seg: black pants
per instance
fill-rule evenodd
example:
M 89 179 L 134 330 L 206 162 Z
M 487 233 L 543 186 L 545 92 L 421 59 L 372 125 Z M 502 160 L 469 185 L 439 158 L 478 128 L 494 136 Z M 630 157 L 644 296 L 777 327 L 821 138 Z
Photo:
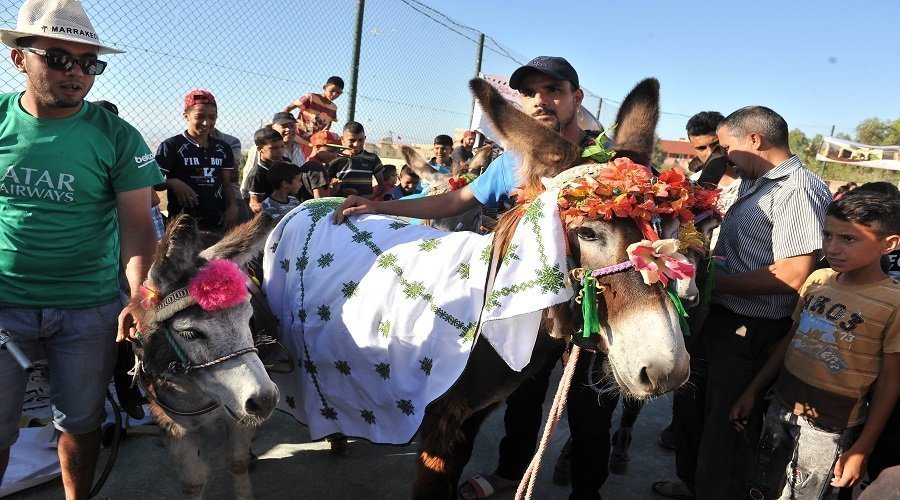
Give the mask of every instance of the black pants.
M 572 440 L 570 457 L 572 478 L 572 500 L 600 500 L 599 490 L 607 478 L 610 447 L 609 429 L 618 398 L 618 394 L 599 395 L 589 381 L 600 378 L 595 376 L 590 379 L 588 374 L 591 364 L 591 353 L 582 352 L 577 363 L 568 397 L 568 419 Z M 562 352 L 561 348 L 559 355 L 551 356 L 543 367 L 531 378 L 526 380 L 507 400 L 507 407 L 504 419 L 506 434 L 500 443 L 498 467 L 494 473 L 508 479 L 518 480 L 522 477 L 535 451 L 541 430 L 542 406 L 547 393 L 550 376 Z M 596 369 L 606 360 L 602 353 L 595 362 Z
M 680 390 L 675 402 L 675 417 L 677 438 L 676 451 L 676 465 L 679 477 L 695 490 L 698 499 L 744 498 L 747 494 L 752 461 L 756 459 L 756 450 L 764 408 L 762 404 L 751 413 L 748 427 L 742 432 L 735 431 L 728 417 L 730 409 L 768 358 L 774 344 L 786 334 L 792 323 L 791 318 L 770 319 L 746 317 L 733 312 L 722 306 L 713 305 L 703 328 L 699 331 L 690 348 L 692 368 L 691 382 L 696 385 Z M 692 476 L 690 470 L 691 456 L 696 467 Z

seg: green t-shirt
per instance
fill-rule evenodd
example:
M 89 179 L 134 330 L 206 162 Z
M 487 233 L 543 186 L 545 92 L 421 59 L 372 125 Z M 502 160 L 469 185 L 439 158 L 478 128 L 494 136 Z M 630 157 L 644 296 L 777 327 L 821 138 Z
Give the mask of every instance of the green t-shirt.
M 19 104 L 20 94 L 1 94 L 0 99 L 0 304 L 27 307 L 84 308 L 109 303 L 118 297 L 119 246 L 116 194 L 165 182 L 153 156 L 137 130 L 119 117 L 86 101 L 76 115 L 63 119 L 38 119 L 25 112 Z

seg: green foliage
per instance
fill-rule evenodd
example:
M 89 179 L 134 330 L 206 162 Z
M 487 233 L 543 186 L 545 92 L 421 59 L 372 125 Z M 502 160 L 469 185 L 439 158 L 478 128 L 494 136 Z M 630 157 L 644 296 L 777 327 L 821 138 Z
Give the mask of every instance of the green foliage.
M 660 171 L 664 170 L 663 165 L 666 158 L 666 153 L 663 151 L 661 139 L 657 136 L 654 141 L 653 149 L 651 157 L 651 162 L 652 166 L 656 167 Z

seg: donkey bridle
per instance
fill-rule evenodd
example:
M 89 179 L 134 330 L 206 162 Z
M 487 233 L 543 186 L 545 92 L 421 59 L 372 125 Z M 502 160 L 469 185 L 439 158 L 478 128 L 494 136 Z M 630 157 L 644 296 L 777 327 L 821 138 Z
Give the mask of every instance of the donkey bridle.
M 231 359 L 250 353 L 258 353 L 258 349 L 254 346 L 243 348 L 203 363 L 195 363 L 191 361 L 173 338 L 171 328 L 165 325 L 162 330 L 179 359 L 169 363 L 166 371 L 176 375 L 183 374 L 187 375 L 194 370 L 207 368 Z M 140 356 L 135 355 L 136 361 L 134 372 L 135 380 L 145 392 L 149 398 L 169 413 L 182 416 L 195 416 L 208 413 L 218 408 L 221 404 L 214 402 L 203 409 L 191 411 L 184 411 L 178 410 L 163 402 L 159 396 L 151 393 L 148 389 L 144 380 L 144 375 L 148 378 L 157 378 L 145 370 L 143 361 Z

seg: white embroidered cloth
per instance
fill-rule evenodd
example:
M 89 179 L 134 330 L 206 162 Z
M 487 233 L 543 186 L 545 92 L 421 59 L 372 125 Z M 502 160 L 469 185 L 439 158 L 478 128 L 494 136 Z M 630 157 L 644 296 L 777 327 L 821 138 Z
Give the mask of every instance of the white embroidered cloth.
M 402 444 L 410 441 L 421 423 L 426 406 L 454 385 L 466 364 L 482 308 L 482 332 L 513 370 L 520 370 L 529 362 L 543 309 L 568 300 L 573 294 L 566 282 L 565 240 L 556 203 L 556 192 L 545 193 L 527 209 L 499 270 L 485 305 L 484 290 L 493 236 L 470 233 L 447 233 L 380 215 L 354 216 L 338 227 L 332 224 L 332 213 L 342 199 L 309 200 L 286 215 L 269 236 L 264 256 L 265 290 L 271 308 L 280 321 L 280 339 L 298 360 L 298 368 L 290 374 L 274 374 L 282 396 L 279 407 L 309 426 L 313 440 L 338 432 L 378 443 Z

